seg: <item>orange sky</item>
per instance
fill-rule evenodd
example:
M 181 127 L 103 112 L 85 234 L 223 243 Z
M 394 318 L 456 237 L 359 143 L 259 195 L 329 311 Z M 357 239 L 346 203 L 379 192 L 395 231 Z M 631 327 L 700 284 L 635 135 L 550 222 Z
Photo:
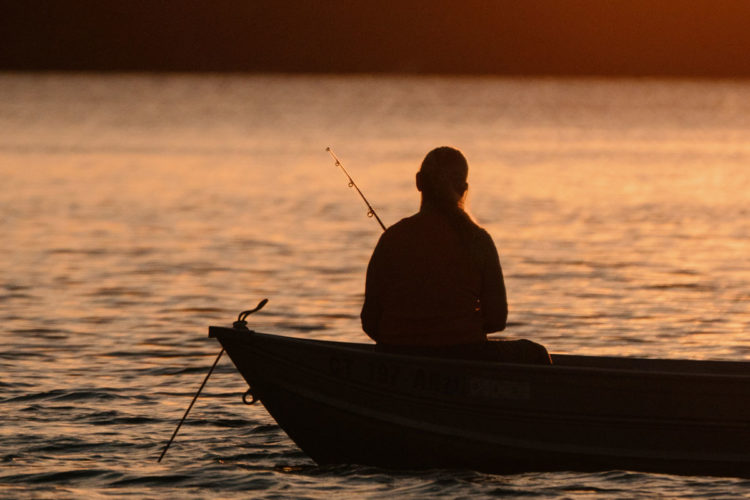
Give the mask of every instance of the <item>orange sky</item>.
M 168 0 L 157 2 L 147 0 L 26 0 L 22 2 L 0 1 L 0 69 L 82 69 L 334 72 L 394 72 L 421 73 L 652 75 L 750 76 L 750 2 L 743 0 L 387 0 L 372 1 L 344 0 L 309 1 L 305 0 Z

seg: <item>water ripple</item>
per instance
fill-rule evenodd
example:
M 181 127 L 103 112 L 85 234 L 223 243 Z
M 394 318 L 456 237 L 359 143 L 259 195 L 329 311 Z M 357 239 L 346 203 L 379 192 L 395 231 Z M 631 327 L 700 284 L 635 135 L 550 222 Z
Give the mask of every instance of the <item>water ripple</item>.
M 366 217 L 321 148 L 332 138 L 343 145 L 339 151 L 385 222 L 394 222 L 414 211 L 419 203 L 412 179 L 421 157 L 432 142 L 447 139 L 465 149 L 471 164 L 472 210 L 497 241 L 508 286 L 511 313 L 507 330 L 497 336 L 531 338 L 547 345 L 552 352 L 750 360 L 750 268 L 747 260 L 750 84 L 739 82 L 579 81 L 516 79 L 371 78 L 257 75 L 0 75 L 0 169 L 5 189 L 0 194 L 0 318 L 5 328 L 0 340 L 0 413 L 0 497 L 15 498 L 385 498 L 726 498 L 748 496 L 749 481 L 625 472 L 495 475 L 466 471 L 397 471 L 355 466 L 316 467 L 292 442 L 261 405 L 249 407 L 240 402 L 247 385 L 225 357 L 217 367 L 161 465 L 155 462 L 220 349 L 205 333 L 209 323 L 227 324 L 266 296 L 273 302 L 251 319 L 258 332 L 364 342 L 359 320 L 365 269 L 381 230 Z

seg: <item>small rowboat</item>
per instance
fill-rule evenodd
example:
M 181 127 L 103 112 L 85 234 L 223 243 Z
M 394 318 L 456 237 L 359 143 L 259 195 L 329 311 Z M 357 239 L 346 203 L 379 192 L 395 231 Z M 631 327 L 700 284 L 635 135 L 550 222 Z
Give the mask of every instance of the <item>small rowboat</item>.
M 553 366 L 525 365 L 387 352 L 374 345 L 310 340 L 258 333 L 238 326 L 232 328 L 209 327 L 209 335 L 219 341 L 249 385 L 249 394 L 261 401 L 271 415 L 298 446 L 319 464 L 345 463 L 371 465 L 393 469 L 458 468 L 498 473 L 567 470 L 591 471 L 619 469 L 684 474 L 750 477 L 750 362 L 708 361 L 553 355 Z

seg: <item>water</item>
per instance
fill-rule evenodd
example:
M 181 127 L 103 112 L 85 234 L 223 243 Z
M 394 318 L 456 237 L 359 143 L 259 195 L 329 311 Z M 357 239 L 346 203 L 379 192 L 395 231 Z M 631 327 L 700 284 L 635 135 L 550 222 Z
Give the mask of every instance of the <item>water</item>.
M 206 336 L 209 324 L 225 325 L 266 296 L 271 302 L 250 321 L 260 331 L 313 338 L 366 342 L 358 323 L 367 259 L 381 231 L 324 151 L 330 144 L 388 225 L 413 212 L 418 205 L 413 176 L 424 153 L 436 145 L 449 144 L 462 148 L 470 160 L 470 210 L 495 238 L 506 276 L 511 306 L 509 337 L 527 337 L 546 344 L 552 352 L 750 360 L 750 82 L 374 77 L 0 74 L 0 313 L 4 334 L 0 340 L 0 495 L 9 498 L 150 497 L 187 498 L 478 497 L 606 498 L 661 497 L 733 498 L 750 494 L 748 480 L 623 472 L 490 475 L 467 471 L 393 472 L 357 466 L 317 467 L 288 440 L 261 406 L 245 407 L 239 399 L 246 387 L 227 359 L 222 361 L 162 465 L 155 461 L 220 347 Z

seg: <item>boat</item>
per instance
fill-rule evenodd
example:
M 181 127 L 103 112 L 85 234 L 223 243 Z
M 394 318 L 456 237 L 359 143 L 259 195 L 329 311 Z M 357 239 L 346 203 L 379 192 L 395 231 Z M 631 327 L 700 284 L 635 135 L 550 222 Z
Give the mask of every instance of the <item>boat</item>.
M 625 470 L 677 474 L 750 477 L 750 362 L 633 358 L 552 354 L 553 366 L 506 363 L 393 352 L 372 344 L 303 339 L 256 332 L 237 322 L 234 327 L 209 327 L 209 336 L 218 340 L 250 387 L 243 399 L 259 400 L 288 436 L 318 464 L 360 464 L 392 469 L 468 469 L 492 473 Z

